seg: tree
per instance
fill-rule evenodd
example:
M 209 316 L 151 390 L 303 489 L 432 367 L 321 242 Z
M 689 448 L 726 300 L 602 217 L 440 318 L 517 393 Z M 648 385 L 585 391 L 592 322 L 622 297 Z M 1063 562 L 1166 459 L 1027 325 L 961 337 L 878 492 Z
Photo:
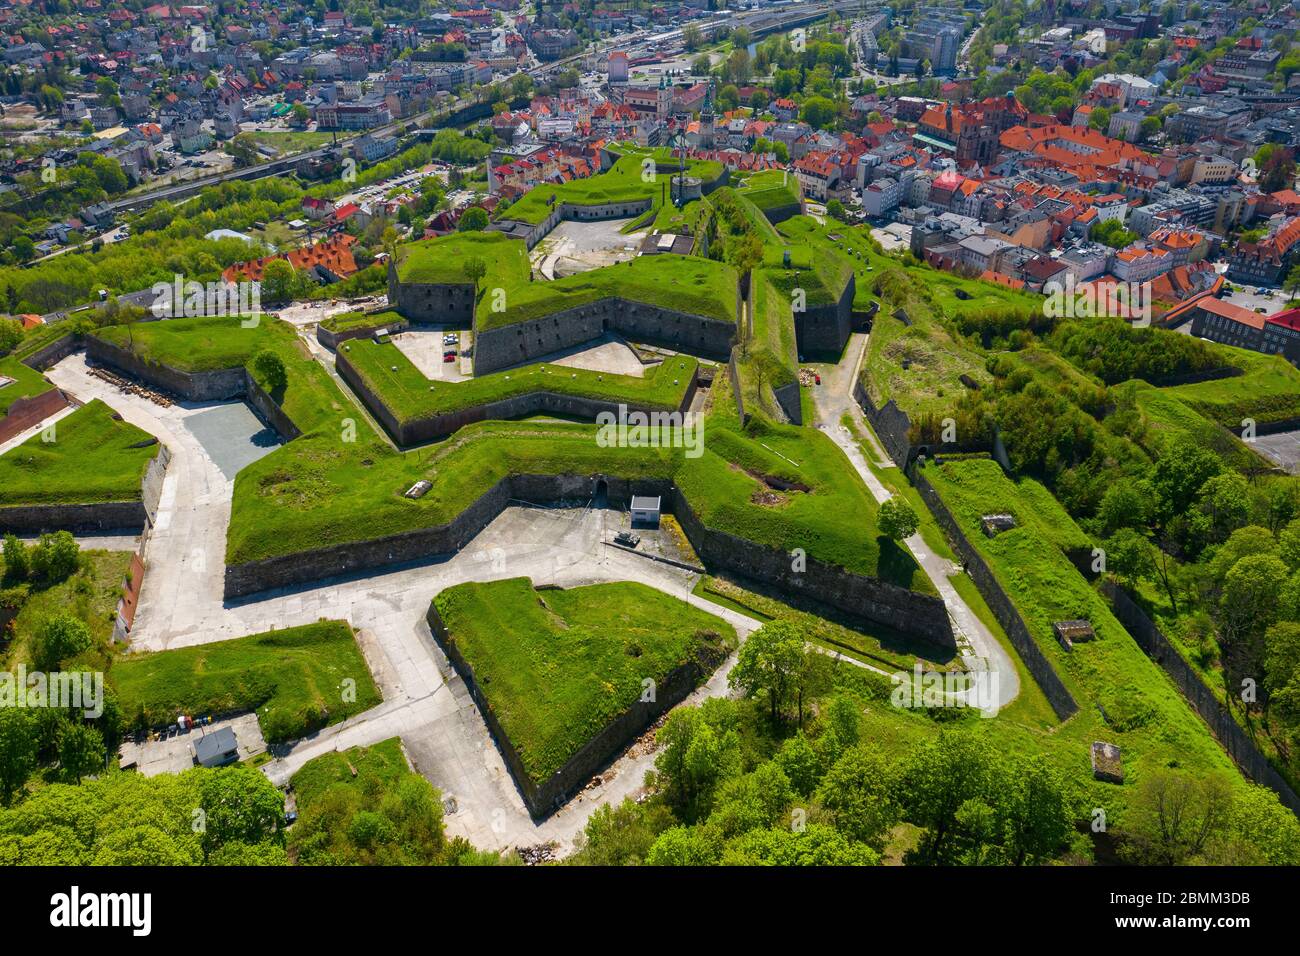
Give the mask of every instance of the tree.
M 1171 445 L 1155 464 L 1148 478 L 1155 497 L 1157 520 L 1168 521 L 1188 511 L 1204 483 L 1220 471 L 1222 466 L 1218 456 L 1212 451 L 1188 441 L 1181 441 Z
M 736 664 L 728 675 L 729 686 L 743 688 L 750 697 L 761 692 L 767 695 L 771 719 L 777 720 L 795 695 L 799 672 L 803 668 L 806 651 L 804 634 L 790 621 L 776 620 L 767 623 L 752 633 L 740 647 Z
M 298 292 L 300 285 L 298 275 L 292 264 L 286 260 L 277 258 L 268 263 L 263 270 L 260 288 L 261 293 L 270 303 L 279 303 L 291 301 Z
M 285 365 L 280 356 L 270 349 L 262 349 L 254 356 L 253 363 L 254 372 L 257 378 L 270 393 L 274 394 L 282 391 L 287 386 L 287 373 Z
M 202 844 L 205 855 L 219 846 L 231 842 L 255 844 L 266 842 L 283 843 L 284 797 L 265 775 L 251 767 L 230 767 L 204 777 L 200 790 L 200 805 L 204 815 Z
M 102 735 L 97 729 L 81 721 L 74 721 L 65 725 L 60 736 L 59 747 L 59 765 L 64 775 L 77 783 L 81 782 L 83 777 L 103 769 L 105 760 L 105 747 Z
M 961 848 L 962 828 L 957 818 L 958 811 L 971 800 L 994 806 L 998 804 L 991 768 L 994 762 L 983 739 L 961 729 L 942 730 L 938 737 L 916 750 L 902 768 L 899 787 L 904 818 L 926 829 L 919 845 L 908 857 L 922 863 L 943 865 L 956 862 Z
M 32 643 L 31 653 L 36 669 L 47 672 L 57 670 L 61 663 L 74 657 L 89 648 L 93 641 L 89 627 L 80 619 L 70 613 L 60 613 L 47 618 L 38 629 Z
M 36 764 L 36 737 L 33 726 L 33 720 L 25 709 L 14 707 L 0 707 L 0 802 L 7 806 L 11 803 L 13 795 L 23 787 Z
M 4 536 L 3 555 L 5 567 L 5 579 L 10 581 L 21 582 L 26 580 L 30 573 L 30 566 L 27 548 L 22 541 L 11 533 Z
M 1051 858 L 1069 839 L 1074 815 L 1066 798 L 1066 785 L 1060 772 L 1041 755 L 1031 757 L 1016 757 L 1006 772 L 1004 796 L 997 804 L 998 823 L 1004 861 L 1012 865 L 1040 864 Z
M 771 865 L 776 866 L 878 866 L 881 858 L 875 850 L 865 844 L 852 842 L 846 835 L 823 823 L 810 823 L 803 830 L 795 831 L 789 828 L 758 830 L 747 833 L 728 844 L 721 860 L 722 865 L 731 866 Z
M 832 766 L 823 779 L 817 793 L 818 801 L 833 813 L 836 829 L 850 839 L 868 844 L 878 850 L 882 849 L 886 836 L 899 819 L 900 811 L 892 796 L 892 774 L 886 762 L 877 754 L 859 746 L 850 749 Z
M 890 539 L 896 541 L 902 541 L 916 533 L 919 526 L 919 517 L 906 499 L 894 495 L 881 505 L 878 517 L 878 524 L 880 532 Z
M 804 101 L 800 114 L 801 120 L 816 128 L 827 128 L 833 123 L 838 113 L 838 108 L 835 103 L 825 97 L 813 96 Z
M 712 866 L 718 863 L 721 850 L 716 836 L 698 827 L 679 827 L 666 830 L 658 836 L 647 855 L 646 863 L 653 866 Z
M 472 206 L 463 213 L 457 225 L 459 232 L 482 231 L 486 229 L 489 223 L 488 214 L 482 207 Z
M 785 741 L 773 760 L 783 771 L 797 793 L 803 796 L 809 796 L 815 791 L 825 772 L 826 766 L 822 756 L 801 731 Z
M 1239 474 L 1233 472 L 1218 474 L 1208 479 L 1202 486 L 1198 495 L 1201 509 L 1210 520 L 1212 540 L 1223 541 L 1235 530 L 1245 525 L 1249 519 L 1249 489 L 1245 478 Z
M 840 200 L 836 199 L 831 199 L 826 205 L 826 211 L 829 216 L 834 219 L 842 222 L 846 220 L 846 213 L 845 208 Z
M 1275 554 L 1251 554 L 1239 560 L 1226 575 L 1220 605 L 1221 642 L 1224 650 L 1225 678 L 1233 684 L 1243 677 L 1255 677 L 1260 673 L 1263 653 L 1262 640 L 1266 629 L 1276 620 L 1281 590 L 1287 576 L 1287 568 Z
M 729 838 L 751 830 L 773 827 L 785 822 L 787 809 L 794 799 L 795 793 L 788 777 L 775 761 L 766 761 L 750 773 L 727 780 L 719 788 L 714 808 L 707 821 L 709 828 Z
M 1089 230 L 1089 236 L 1092 240 L 1103 244 L 1115 249 L 1122 249 L 1136 242 L 1138 237 L 1135 232 L 1125 229 L 1120 221 L 1116 219 L 1111 219 L 1096 224 Z
M 1150 522 L 1151 489 L 1143 482 L 1130 480 L 1117 475 L 1107 488 L 1098 510 L 1098 516 L 1107 532 L 1112 532 L 1122 527 L 1145 528 Z
M 77 571 L 79 564 L 79 547 L 69 531 L 41 534 L 36 545 L 29 550 L 31 574 L 49 585 L 66 580 Z
M 656 804 L 637 804 L 628 797 L 618 806 L 603 804 L 592 813 L 577 841 L 576 859 L 585 865 L 608 866 L 638 865 L 645 862 L 657 835 L 673 823 L 673 818 L 667 808 Z
M 471 257 L 465 261 L 464 267 L 466 274 L 472 281 L 474 285 L 476 298 L 480 281 L 486 276 L 487 270 L 486 262 L 482 258 L 476 257 Z
M 705 701 L 700 707 L 684 707 L 671 711 L 667 721 L 655 735 L 661 750 L 654 761 L 660 787 L 668 803 L 688 820 L 706 816 L 711 807 L 714 793 L 720 782 L 740 772 L 741 758 L 737 711 L 734 702 L 716 698 Z
M 0 318 L 0 355 L 4 355 L 16 347 L 23 336 L 23 329 L 21 323 L 16 319 Z
M 764 249 L 762 241 L 755 232 L 747 232 L 742 235 L 728 240 L 726 245 L 725 254 L 727 262 L 735 268 L 742 276 L 749 273 L 763 261 Z
M 1146 774 L 1138 785 L 1124 819 L 1122 851 L 1123 856 L 1136 864 L 1173 866 L 1194 862 L 1212 837 L 1225 832 L 1232 800 L 1231 789 L 1227 782 L 1217 774 L 1191 774 L 1180 770 L 1156 768 Z
M 1140 579 L 1144 577 L 1154 577 L 1155 567 L 1152 544 L 1142 535 L 1131 528 L 1123 528 L 1105 542 L 1104 549 L 1107 568 L 1131 589 L 1135 589 Z

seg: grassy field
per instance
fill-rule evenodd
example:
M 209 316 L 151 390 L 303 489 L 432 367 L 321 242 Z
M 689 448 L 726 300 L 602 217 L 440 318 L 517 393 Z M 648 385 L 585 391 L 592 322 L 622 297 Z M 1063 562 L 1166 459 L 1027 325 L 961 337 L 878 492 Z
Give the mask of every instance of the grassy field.
M 37 586 L 30 590 L 13 622 L 13 637 L 0 654 L 0 661 L 10 670 L 19 663 L 32 664 L 30 643 L 41 623 L 54 614 L 69 613 L 88 624 L 94 641 L 92 647 L 73 662 L 85 664 L 96 670 L 108 669 L 112 653 L 110 643 L 117 615 L 117 606 L 130 565 L 131 551 L 82 550 L 78 571 L 65 581 L 47 587 Z M 0 558 L 0 581 L 4 580 L 4 562 Z
M 371 329 L 378 329 L 405 321 L 401 314 L 393 310 L 385 310 L 378 312 L 354 312 L 338 313 L 323 320 L 319 325 L 328 331 L 336 333 L 362 328 Z
M 518 578 L 490 583 L 467 583 L 442 591 L 434 600 L 453 642 L 468 663 L 493 712 L 535 784 L 546 781 L 602 729 L 640 699 L 646 678 L 660 683 L 675 669 L 694 660 L 715 667 L 737 635 L 727 622 L 644 585 L 629 582 L 536 592 L 527 578 Z
M 504 309 L 495 312 L 491 294 L 482 296 L 476 311 L 476 324 L 480 331 L 507 326 L 610 297 L 617 297 L 730 323 L 736 322 L 738 276 L 733 268 L 722 263 L 695 257 L 662 254 L 635 258 L 624 263 L 550 281 L 505 283 L 501 286 L 505 295 Z M 482 288 L 494 288 L 486 280 Z
M 511 205 L 503 218 L 534 224 L 543 222 L 556 206 L 565 203 L 577 205 L 595 205 L 651 199 L 656 209 L 662 204 L 670 186 L 670 176 L 677 171 L 679 160 L 671 156 L 669 149 L 640 150 L 632 146 L 608 171 L 585 179 L 578 179 L 559 185 L 544 185 L 534 188 Z M 723 174 L 722 164 L 714 161 L 687 160 L 687 176 L 712 182 Z M 643 162 L 647 159 L 654 161 L 657 172 L 647 181 L 643 177 Z
M 1166 391 L 1209 419 L 1240 434 L 1243 420 L 1247 418 L 1263 423 L 1300 416 L 1300 372 L 1280 355 L 1266 355 L 1242 349 L 1216 346 L 1224 355 L 1226 363 L 1243 369 L 1244 375 L 1170 387 Z
M 794 327 L 789 297 L 772 283 L 769 272 L 755 269 L 751 277 L 751 298 L 753 333 L 743 348 L 736 353 L 736 364 L 743 404 L 748 414 L 762 413 L 774 420 L 780 420 L 771 391 L 797 381 L 797 357 Z
M 1188 441 L 1213 451 L 1235 469 L 1248 471 L 1267 464 L 1235 434 L 1206 416 L 1170 389 L 1158 388 L 1142 381 L 1132 381 L 1117 387 L 1117 392 L 1126 398 L 1131 398 L 1141 413 L 1146 429 L 1139 442 L 1153 458 L 1159 458 L 1171 443 Z
M 51 433 L 40 432 L 0 457 L 0 508 L 28 504 L 75 504 L 117 501 L 138 501 L 141 497 L 141 483 L 146 469 L 159 450 L 157 442 L 145 445 L 152 438 L 146 432 L 122 420 L 116 420 L 111 409 L 98 400 L 94 400 L 55 423 Z
M 528 279 L 529 265 L 525 243 L 497 232 L 458 233 L 404 245 L 398 248 L 396 268 L 399 280 L 404 283 L 429 284 L 473 284 L 473 279 L 466 273 L 466 265 L 472 257 L 482 260 L 488 272 L 479 284 L 482 289 L 498 285 L 513 286 Z
M 954 404 L 965 390 L 960 377 L 965 375 L 984 386 L 992 381 L 980 352 L 952 335 L 942 324 L 930 317 L 916 317 L 910 327 L 892 316 L 884 306 L 873 321 L 867 357 L 862 366 L 863 385 L 874 403 L 879 407 L 892 398 L 914 420 L 922 415 L 932 414 L 944 417 L 952 412 Z
M 267 146 L 278 151 L 280 155 L 288 155 L 314 149 L 331 141 L 332 134 L 327 132 L 295 131 L 258 131 L 245 134 L 259 144 Z
M 96 330 L 96 336 L 131 351 L 141 359 L 183 371 L 196 372 L 251 366 L 252 359 L 263 349 L 278 355 L 286 367 L 287 385 L 270 391 L 270 395 L 305 434 L 324 427 L 338 434 L 343 418 L 356 418 L 355 407 L 341 395 L 324 368 L 311 357 L 292 326 L 264 314 L 254 326 L 246 327 L 238 317 L 211 317 L 189 318 L 135 324 L 129 328 L 114 325 Z M 371 434 L 365 420 L 355 420 L 358 430 Z
M 378 705 L 380 696 L 348 623 L 337 621 L 324 622 L 209 644 L 125 657 L 110 670 L 110 680 L 119 695 L 124 721 L 130 726 L 153 726 L 170 723 L 181 713 L 197 716 L 235 711 L 255 711 L 267 742 L 289 741 Z
M 10 383 L 0 387 L 0 420 L 7 414 L 11 405 L 20 398 L 30 398 L 50 390 L 53 386 L 45 379 L 41 373 L 23 364 L 16 356 L 11 355 L 0 359 L 0 380 L 11 379 Z
M 355 747 L 343 752 L 333 752 L 309 760 L 290 779 L 300 814 L 311 808 L 332 788 L 337 786 L 350 787 L 375 781 L 386 789 L 411 772 L 399 738 L 395 737 L 366 747 Z
M 796 179 L 783 170 L 769 170 L 750 175 L 737 186 L 737 190 L 763 212 L 799 203 L 799 193 Z
M 1222 771 L 1240 780 L 1229 759 L 1157 665 L 1148 659 L 1111 613 L 1105 601 L 1078 572 L 1060 549 L 1088 544 L 1087 538 L 1043 487 L 1030 480 L 1010 481 L 992 460 L 970 459 L 928 466 L 924 472 L 954 514 L 968 539 L 982 554 L 1024 618 L 1034 638 L 1080 705 L 1080 711 L 1056 731 L 1056 737 L 1074 743 L 1073 771 L 1076 775 L 1088 766 L 1086 748 L 1092 740 L 1107 740 L 1121 745 L 1126 776 L 1125 791 L 1147 770 L 1176 764 L 1192 771 Z M 1090 620 L 1098 637 L 1066 653 L 1051 635 L 1052 622 L 1080 618 Z M 1009 511 L 1017 517 L 1018 527 L 989 539 L 978 530 L 979 516 L 992 511 Z
M 379 344 L 368 338 L 345 343 L 343 353 L 354 366 L 366 384 L 402 423 L 521 395 L 544 391 L 574 396 L 643 405 L 666 410 L 677 410 L 697 372 L 698 360 L 688 356 L 675 357 L 649 370 L 644 377 L 612 374 L 548 364 L 530 365 L 454 383 L 432 382 L 392 343 Z

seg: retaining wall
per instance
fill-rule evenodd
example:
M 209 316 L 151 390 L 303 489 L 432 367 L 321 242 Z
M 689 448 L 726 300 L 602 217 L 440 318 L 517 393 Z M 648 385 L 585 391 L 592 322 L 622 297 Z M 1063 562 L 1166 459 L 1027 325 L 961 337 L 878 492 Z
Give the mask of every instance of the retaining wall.
M 70 333 L 46 345 L 20 361 L 25 365 L 39 371 L 44 371 L 74 352 L 82 345 L 82 336 L 74 333 Z
M 800 354 L 811 353 L 841 353 L 852 331 L 853 323 L 852 306 L 855 294 L 855 278 L 851 275 L 837 302 L 808 308 L 803 312 L 794 313 L 797 347 Z
M 689 408 L 697 388 L 697 380 L 693 378 L 688 384 L 682 402 L 671 408 L 575 396 L 547 391 L 536 391 L 443 413 L 403 421 L 372 391 L 344 353 L 337 353 L 336 367 L 340 375 L 358 395 L 366 407 L 381 423 L 395 441 L 402 446 L 416 445 L 450 434 L 467 425 L 484 420 L 505 420 L 543 413 L 574 417 L 594 421 L 601 412 L 607 411 L 617 415 L 621 403 L 630 411 L 684 411 Z
M 369 337 L 377 330 L 381 328 L 386 328 L 395 334 L 406 330 L 410 328 L 411 323 L 405 320 L 399 320 L 373 324 L 369 326 L 360 326 L 336 332 L 326 329 L 321 323 L 316 326 L 316 338 L 320 344 L 332 351 L 336 351 L 339 344 L 353 339 Z M 390 311 L 386 306 L 385 311 Z
M 676 516 L 697 555 L 708 565 L 740 574 L 931 641 L 943 649 L 956 652 L 955 640 L 943 601 L 809 558 L 804 572 L 795 572 L 787 552 L 705 527 L 669 479 L 628 479 L 601 474 L 524 475 L 502 478 L 448 524 L 368 541 L 345 544 L 226 567 L 225 597 L 234 598 L 274 588 L 302 584 L 349 573 L 451 553 L 465 546 L 513 499 L 537 503 L 590 499 L 603 481 L 610 502 L 626 503 L 634 495 L 662 496 L 666 510 Z
M 538 359 L 554 352 L 576 346 L 613 331 L 635 341 L 664 346 L 722 361 L 729 357 L 737 327 L 735 322 L 727 322 L 614 297 L 610 297 L 550 314 L 539 318 L 476 332 L 473 347 L 474 374 L 480 375 Z
M 913 468 L 912 480 L 914 485 L 942 528 L 983 597 L 1032 676 L 1043 691 L 1058 719 L 1065 720 L 1078 711 L 1078 705 L 1032 637 L 1024 620 L 988 565 L 970 542 L 941 497 L 920 471 Z
M 0 508 L 0 533 L 41 533 L 66 530 L 76 534 L 117 530 L 135 530 L 144 528 L 147 518 L 144 504 L 140 501 L 128 502 L 109 502 L 85 504 L 56 504 L 7 507 Z
M 147 362 L 127 350 L 92 336 L 86 339 L 86 351 L 88 359 L 111 366 L 148 384 L 193 402 L 207 402 L 245 400 L 279 436 L 284 441 L 291 441 L 302 433 L 275 401 L 257 383 L 250 372 L 244 367 L 198 372 L 184 372 L 160 363 Z
M 656 676 L 655 701 L 635 703 L 605 726 L 554 774 L 541 783 L 534 782 L 527 772 L 517 751 L 498 721 L 467 662 L 449 633 L 435 606 L 432 602 L 427 617 L 431 632 L 469 691 L 491 733 L 531 815 L 539 820 L 557 809 L 584 786 L 593 775 L 609 763 L 661 715 L 687 697 L 726 658 L 722 654 L 704 656 L 674 669 L 661 679 Z
M 789 421 L 797 425 L 803 425 L 800 386 L 798 380 L 784 386 L 772 389 L 775 400 Z
M 160 363 L 148 362 L 124 348 L 89 335 L 86 339 L 86 355 L 89 360 L 110 365 L 153 386 L 195 402 L 225 401 L 243 397 L 247 387 L 247 374 L 243 367 L 201 372 L 184 372 Z
M 1300 817 L 1300 797 L 1272 765 L 1215 695 L 1155 624 L 1121 587 L 1111 580 L 1104 580 L 1101 591 L 1106 595 L 1117 618 L 1129 632 L 1142 650 L 1163 669 L 1240 769 L 1249 779 L 1274 791 L 1285 805 Z
M 32 427 L 71 404 L 61 390 L 54 388 L 35 396 L 16 399 L 10 406 L 6 415 L 0 417 L 0 443 L 6 442 Z
M 879 409 L 870 398 L 860 379 L 854 381 L 853 396 L 863 410 L 864 414 L 885 450 L 899 467 L 906 467 L 910 461 L 912 448 L 909 436 L 911 425 L 910 419 L 891 398 Z

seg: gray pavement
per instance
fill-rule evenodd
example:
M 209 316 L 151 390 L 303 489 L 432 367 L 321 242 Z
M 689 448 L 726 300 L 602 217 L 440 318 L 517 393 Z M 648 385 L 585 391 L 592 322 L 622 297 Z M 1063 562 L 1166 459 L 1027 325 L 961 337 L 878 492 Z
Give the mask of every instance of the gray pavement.
M 380 705 L 301 741 L 262 769 L 275 783 L 284 784 L 309 758 L 400 735 L 418 770 L 449 798 L 448 833 L 465 836 L 481 847 L 503 849 L 555 840 L 567 850 L 596 805 L 636 792 L 654 759 L 648 747 L 634 748 L 601 775 L 602 781 L 540 824 L 531 819 L 479 713 L 432 639 L 424 617 L 434 594 L 456 583 L 522 576 L 567 587 L 606 581 L 638 580 L 729 620 L 742 636 L 752 632 L 757 622 L 691 594 L 698 575 L 602 544 L 622 523 L 624 515 L 576 503 L 569 507 L 539 507 L 516 501 L 455 556 L 357 577 L 322 581 L 305 588 L 267 592 L 253 600 L 225 605 L 222 595 L 225 538 L 233 486 L 189 427 L 189 418 L 203 410 L 161 406 L 121 391 L 89 375 L 80 354 L 61 361 L 50 373 L 52 380 L 83 400 L 98 397 L 168 445 L 172 453 L 155 527 L 145 551 L 147 570 L 130 646 L 136 652 L 191 646 L 327 619 L 347 619 L 358 632 L 359 643 L 385 699 Z M 696 695 L 725 694 L 728 662 Z
M 1019 694 L 1019 675 L 1009 653 L 950 583 L 950 575 L 961 572 L 952 562 L 936 554 L 918 532 L 904 541 L 909 550 L 934 584 L 947 607 L 963 662 L 972 670 L 991 670 L 997 674 L 997 692 L 999 709 L 1014 700 Z M 893 495 L 870 469 L 853 434 L 840 423 L 844 414 L 850 415 L 860 433 L 871 435 L 871 430 L 852 394 L 852 388 L 865 354 L 868 336 L 860 333 L 853 335 L 840 362 L 833 366 L 819 364 L 823 385 L 813 387 L 818 425 L 844 452 L 873 496 L 882 503 Z M 872 435 L 873 450 L 880 451 Z
M 143 776 L 154 776 L 164 773 L 180 773 L 194 766 L 194 745 L 201 737 L 227 727 L 234 731 L 238 745 L 239 760 L 245 760 L 266 752 L 266 745 L 256 715 L 250 713 L 212 723 L 196 729 L 138 743 L 128 740 L 121 745 L 119 754 L 122 767 L 134 766 Z

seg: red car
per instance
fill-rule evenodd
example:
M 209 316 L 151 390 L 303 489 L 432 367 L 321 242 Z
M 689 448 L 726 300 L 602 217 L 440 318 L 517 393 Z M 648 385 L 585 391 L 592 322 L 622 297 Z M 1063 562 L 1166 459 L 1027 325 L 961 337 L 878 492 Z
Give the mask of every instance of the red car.
M 444 354 L 443 362 L 448 363 L 456 361 L 456 353 L 452 352 Z

